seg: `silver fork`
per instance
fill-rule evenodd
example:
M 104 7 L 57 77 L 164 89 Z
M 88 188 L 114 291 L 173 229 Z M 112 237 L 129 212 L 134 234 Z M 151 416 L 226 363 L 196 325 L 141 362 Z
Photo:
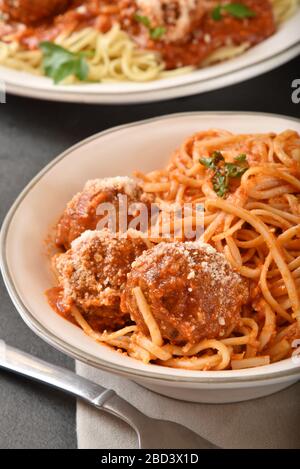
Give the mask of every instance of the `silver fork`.
M 50 364 L 24 352 L 6 345 L 5 342 L 0 340 L 0 367 L 13 372 L 33 379 L 64 391 L 87 402 L 100 410 L 105 411 L 121 419 L 131 426 L 136 432 L 138 439 L 138 447 L 148 449 L 182 449 L 186 448 L 197 449 L 211 449 L 218 448 L 197 434 L 182 425 L 169 421 L 154 419 L 147 416 L 119 396 L 112 390 L 108 390 L 99 385 L 63 368 Z

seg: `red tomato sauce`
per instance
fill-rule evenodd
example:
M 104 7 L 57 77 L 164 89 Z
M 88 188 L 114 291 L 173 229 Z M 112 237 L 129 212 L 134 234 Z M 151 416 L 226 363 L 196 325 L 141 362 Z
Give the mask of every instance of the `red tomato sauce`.
M 274 33 L 276 29 L 272 7 L 268 0 L 245 0 L 242 2 L 257 14 L 254 18 L 240 20 L 228 15 L 223 17 L 222 21 L 214 21 L 210 14 L 206 14 L 194 36 L 189 42 L 181 44 L 165 44 L 160 41 L 148 43 L 150 47 L 160 51 L 166 63 L 168 69 L 171 69 L 189 65 L 199 66 L 204 59 L 214 51 L 222 46 L 229 45 L 239 45 L 243 43 L 248 43 L 252 46 L 261 42 Z
M 47 300 L 51 308 L 62 317 L 75 324 L 77 324 L 72 315 L 69 309 L 69 311 L 68 311 L 63 303 L 63 289 L 60 287 L 54 287 L 49 289 L 45 292 Z

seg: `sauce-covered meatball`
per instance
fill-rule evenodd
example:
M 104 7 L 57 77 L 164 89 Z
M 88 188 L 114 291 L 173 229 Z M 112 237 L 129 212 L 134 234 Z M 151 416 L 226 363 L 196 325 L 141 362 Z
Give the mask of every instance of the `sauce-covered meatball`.
M 130 319 L 128 314 L 120 311 L 120 296 L 125 284 L 132 262 L 147 248 L 139 233 L 133 231 L 125 236 L 119 238 L 107 230 L 94 231 L 87 231 L 78 238 L 72 242 L 71 249 L 65 253 L 58 255 L 54 258 L 54 267 L 58 275 L 59 285 L 61 289 L 59 310 L 68 313 L 74 304 L 86 317 L 91 319 L 96 330 L 114 330 L 123 326 Z
M 87 230 L 92 230 L 96 229 L 98 222 L 105 216 L 97 210 L 100 205 L 110 203 L 116 208 L 116 217 L 118 222 L 118 213 L 120 201 L 119 195 L 126 195 L 128 204 L 140 203 L 144 200 L 142 191 L 137 182 L 130 178 L 126 177 L 117 177 L 113 178 L 109 178 L 90 180 L 84 186 L 83 191 L 76 194 L 68 204 L 57 226 L 56 239 L 56 245 L 69 249 L 71 242 Z M 115 230 L 118 231 L 118 225 Z
M 223 255 L 219 253 L 209 245 L 198 242 L 190 242 L 184 243 L 177 242 L 173 243 L 161 243 L 154 248 L 145 252 L 133 263 L 121 301 L 121 308 L 125 311 L 130 313 L 131 317 L 145 335 L 150 335 L 137 304 L 133 291 L 135 287 L 140 287 L 161 332 L 163 338 L 174 344 L 196 343 L 205 338 L 209 339 L 222 337 L 237 324 L 240 318 L 241 307 L 248 301 L 248 286 L 238 273 L 233 270 Z
M 42 20 L 52 17 L 61 13 L 66 10 L 68 6 L 72 3 L 72 0 L 3 0 L 4 8 L 5 10 L 13 20 L 21 22 L 27 24 L 35 23 Z

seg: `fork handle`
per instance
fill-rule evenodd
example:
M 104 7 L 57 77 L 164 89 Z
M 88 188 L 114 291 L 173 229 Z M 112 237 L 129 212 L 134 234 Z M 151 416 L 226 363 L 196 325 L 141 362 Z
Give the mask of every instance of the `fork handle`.
M 0 367 L 15 373 L 49 385 L 53 387 L 85 401 L 97 408 L 107 412 L 121 419 L 131 426 L 137 431 L 140 426 L 149 418 L 129 403 L 116 394 L 113 390 L 109 390 L 66 369 L 49 363 L 15 348 L 7 345 L 4 341 L 0 340 Z
M 55 365 L 46 362 L 15 348 L 8 346 L 4 341 L 0 340 L 0 367 L 13 372 L 33 379 L 34 380 L 47 384 L 53 387 L 64 391 L 71 395 L 82 399 L 97 407 L 101 408 L 104 404 L 106 400 L 115 395 L 115 391 L 109 390 L 78 375 L 73 372 Z
M 123 420 L 131 426 L 137 431 L 141 424 L 145 424 L 145 420 L 149 418 L 129 403 L 117 395 L 113 390 L 109 390 L 68 370 L 41 360 L 20 350 L 14 348 L 7 345 L 4 341 L 0 340 L 0 368 L 5 369 L 51 386 L 83 400 L 99 409 L 101 409 Z

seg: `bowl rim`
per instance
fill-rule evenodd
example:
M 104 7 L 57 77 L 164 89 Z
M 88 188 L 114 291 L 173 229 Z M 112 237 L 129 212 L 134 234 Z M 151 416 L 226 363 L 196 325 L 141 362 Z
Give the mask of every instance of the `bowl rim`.
M 166 119 L 208 115 L 212 116 L 217 114 L 221 116 L 261 116 L 286 119 L 300 124 L 299 118 L 273 113 L 238 111 L 194 111 L 192 112 L 173 113 L 116 126 L 97 133 L 71 146 L 52 160 L 34 176 L 21 192 L 12 205 L 3 221 L 0 234 L 0 266 L 5 285 L 13 303 L 23 320 L 32 331 L 50 345 L 73 358 L 94 367 L 127 376 L 129 378 L 144 378 L 158 381 L 198 384 L 230 384 L 268 381 L 272 381 L 286 377 L 295 378 L 300 377 L 300 365 L 287 370 L 271 371 L 254 376 L 247 375 L 222 377 L 216 376 L 213 371 L 211 376 L 202 377 L 180 376 L 175 374 L 165 375 L 149 371 L 136 369 L 112 363 L 100 357 L 96 357 L 73 346 L 50 331 L 35 317 L 23 302 L 14 284 L 13 277 L 9 268 L 6 253 L 6 246 L 9 229 L 15 213 L 24 199 L 34 186 L 41 180 L 43 176 L 57 164 L 74 151 L 99 138 L 125 129 L 145 125 Z

